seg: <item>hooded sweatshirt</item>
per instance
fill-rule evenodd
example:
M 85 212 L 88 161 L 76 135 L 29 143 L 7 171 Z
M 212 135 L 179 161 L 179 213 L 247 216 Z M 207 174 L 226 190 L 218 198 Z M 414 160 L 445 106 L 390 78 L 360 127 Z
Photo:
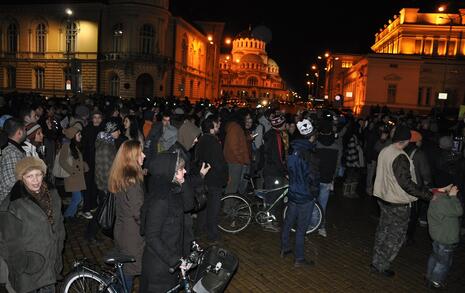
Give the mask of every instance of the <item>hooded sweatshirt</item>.
M 316 155 L 319 160 L 319 164 L 320 178 L 321 183 L 328 183 L 332 182 L 335 176 L 337 167 L 340 163 L 342 155 L 342 149 L 340 145 L 336 141 L 333 133 L 328 134 L 320 134 L 317 141 L 316 148 Z

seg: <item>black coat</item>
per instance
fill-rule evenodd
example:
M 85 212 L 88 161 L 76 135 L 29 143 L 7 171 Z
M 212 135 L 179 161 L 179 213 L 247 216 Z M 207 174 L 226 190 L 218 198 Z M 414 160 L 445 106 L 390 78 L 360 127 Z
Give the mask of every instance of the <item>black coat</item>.
M 46 214 L 27 192 L 21 181 L 18 181 L 13 187 L 9 195 L 2 203 L 0 207 L 0 255 L 8 265 L 10 283 L 17 293 L 33 291 L 56 282 L 57 277 L 62 269 L 62 254 L 65 236 L 65 232 L 61 210 L 61 200 L 55 188 L 50 190 L 54 223 L 50 225 Z
M 205 177 L 205 184 L 208 186 L 223 187 L 227 184 L 228 180 L 228 166 L 226 162 L 223 154 L 222 147 L 218 140 L 214 135 L 208 134 L 203 134 L 200 138 L 197 144 L 196 149 L 196 161 L 199 165 L 203 162 L 210 164 L 211 168 Z
M 287 174 L 285 162 L 285 147 L 283 142 L 281 136 L 277 134 L 277 130 L 271 129 L 265 133 L 264 137 L 265 159 L 263 171 L 263 176 L 268 177 L 283 178 Z M 278 136 L 281 141 L 281 154 L 279 153 L 278 142 Z

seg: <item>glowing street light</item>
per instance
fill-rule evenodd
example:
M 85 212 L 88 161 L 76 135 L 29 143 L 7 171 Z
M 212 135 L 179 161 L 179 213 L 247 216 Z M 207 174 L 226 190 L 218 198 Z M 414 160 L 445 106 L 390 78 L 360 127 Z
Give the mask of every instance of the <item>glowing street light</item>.
M 231 42 L 231 38 L 226 38 L 225 40 L 225 44 L 228 45 L 230 45 L 232 41 Z
M 65 11 L 65 13 L 69 16 L 73 15 L 73 11 L 69 8 L 66 8 Z
M 212 42 L 213 38 L 212 35 L 208 35 L 207 38 L 209 42 Z

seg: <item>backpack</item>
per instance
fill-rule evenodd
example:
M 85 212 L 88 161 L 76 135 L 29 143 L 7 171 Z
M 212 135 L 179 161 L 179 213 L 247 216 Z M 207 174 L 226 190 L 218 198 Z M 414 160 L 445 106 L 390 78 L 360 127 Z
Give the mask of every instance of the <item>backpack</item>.
M 316 195 L 309 189 L 312 184 L 311 180 L 314 179 L 311 173 L 310 153 L 298 150 L 292 150 L 289 154 L 287 160 L 287 164 L 289 176 L 289 195 L 295 197 L 296 200 L 303 199 Z

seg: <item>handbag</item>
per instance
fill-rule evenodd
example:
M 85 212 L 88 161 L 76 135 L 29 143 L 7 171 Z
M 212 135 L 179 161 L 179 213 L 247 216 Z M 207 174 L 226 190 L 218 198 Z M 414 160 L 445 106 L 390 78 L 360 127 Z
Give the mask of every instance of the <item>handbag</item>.
M 55 157 L 52 172 L 53 176 L 54 176 L 57 178 L 66 178 L 70 176 L 70 174 L 64 169 L 62 167 L 59 162 L 60 152 L 61 154 L 61 148 L 60 151 L 58 151 Z
M 101 206 L 97 215 L 97 220 L 102 229 L 107 230 L 112 230 L 115 222 L 116 213 L 115 208 L 115 195 L 111 193 L 108 193 L 104 201 Z

